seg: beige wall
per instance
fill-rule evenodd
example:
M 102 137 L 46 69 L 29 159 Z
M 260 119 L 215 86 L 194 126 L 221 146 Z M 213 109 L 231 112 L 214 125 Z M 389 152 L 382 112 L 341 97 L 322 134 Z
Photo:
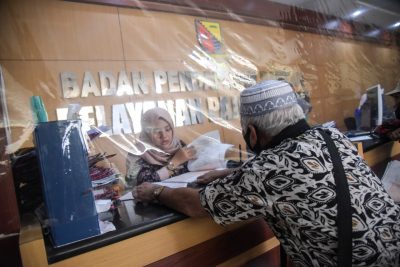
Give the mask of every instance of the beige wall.
M 116 76 L 120 70 L 130 71 L 135 70 L 145 71 L 150 81 L 152 71 L 192 70 L 203 71 L 202 67 L 194 61 L 189 56 L 198 44 L 194 23 L 195 17 L 158 12 L 141 11 L 133 9 L 50 0 L 3 0 L 0 4 L 0 63 L 3 69 L 10 120 L 13 127 L 13 142 L 20 140 L 23 147 L 31 145 L 31 138 L 29 132 L 23 135 L 23 128 L 33 119 L 30 110 L 30 97 L 34 95 L 42 96 L 51 120 L 56 120 L 56 107 L 66 107 L 70 103 L 79 103 L 83 105 L 105 105 L 106 109 L 113 104 L 141 101 L 151 99 L 169 99 L 193 97 L 193 93 L 166 93 L 161 95 L 110 97 L 100 97 L 90 96 L 86 98 L 63 99 L 59 74 L 64 71 L 70 71 L 78 74 L 80 86 L 85 71 L 90 71 L 98 82 L 98 71 L 110 71 Z M 305 88 L 310 93 L 313 109 L 309 119 L 313 123 L 320 123 L 330 120 L 335 120 L 340 128 L 344 128 L 343 117 L 352 116 L 363 90 L 379 82 L 387 91 L 393 89 L 400 76 L 400 55 L 399 48 L 262 26 L 221 20 L 212 20 L 220 23 L 225 51 L 228 56 L 225 62 L 232 67 L 238 68 L 243 67 L 232 59 L 233 54 L 239 55 L 253 64 L 260 71 L 265 71 L 273 65 L 287 66 L 304 74 Z M 198 125 L 178 128 L 178 133 L 183 140 L 189 141 L 199 134 L 215 128 L 219 129 L 225 142 L 235 144 L 242 143 L 238 120 L 227 122 L 238 130 L 227 129 L 208 122 Z M 99 149 L 120 153 L 122 163 L 125 151 L 106 141 L 99 141 Z M 238 90 L 219 90 L 200 93 L 199 97 L 230 95 L 238 95 Z M 111 111 L 107 110 L 107 121 L 111 124 Z M 203 102 L 202 108 L 206 113 L 207 105 Z

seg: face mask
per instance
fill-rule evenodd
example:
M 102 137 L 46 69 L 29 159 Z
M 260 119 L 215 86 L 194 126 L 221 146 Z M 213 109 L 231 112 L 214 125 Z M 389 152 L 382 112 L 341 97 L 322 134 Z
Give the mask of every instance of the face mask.
M 246 133 L 243 137 L 246 143 L 247 149 L 250 150 L 251 153 L 255 154 L 259 154 L 263 150 L 261 144 L 259 142 L 260 138 L 259 138 L 257 138 L 257 141 L 254 147 L 251 147 L 250 138 L 250 132 L 251 132 L 249 128 L 248 127 Z M 256 133 L 257 131 L 257 129 L 255 127 Z M 259 137 L 259 136 L 258 132 L 257 135 Z

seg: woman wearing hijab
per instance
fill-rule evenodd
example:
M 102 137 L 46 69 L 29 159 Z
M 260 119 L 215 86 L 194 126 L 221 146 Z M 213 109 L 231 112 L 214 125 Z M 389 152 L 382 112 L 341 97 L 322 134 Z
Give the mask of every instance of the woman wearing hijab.
M 141 120 L 142 131 L 139 137 L 138 147 L 143 148 L 144 152 L 140 155 L 128 154 L 127 163 L 127 180 L 133 185 L 138 185 L 144 182 L 158 182 L 183 173 L 188 172 L 187 165 L 188 160 L 194 159 L 196 152 L 194 148 L 186 147 L 184 143 L 175 136 L 174 127 L 172 119 L 168 112 L 164 109 L 160 108 L 154 108 L 144 113 Z

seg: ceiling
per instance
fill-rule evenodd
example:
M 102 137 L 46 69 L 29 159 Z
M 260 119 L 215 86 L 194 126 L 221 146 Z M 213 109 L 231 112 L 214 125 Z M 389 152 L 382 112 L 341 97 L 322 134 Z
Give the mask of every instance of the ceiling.
M 396 27 L 392 26 L 400 21 L 400 0 L 269 0 L 278 3 L 314 11 L 324 14 L 331 15 L 347 20 L 351 20 L 377 27 L 383 29 L 391 30 L 396 28 L 397 31 L 400 27 Z M 350 16 L 357 10 L 361 11 L 360 15 L 356 17 Z
M 216 1 L 204 0 L 144 0 L 140 1 L 134 0 L 66 0 L 89 3 L 93 3 L 134 8 L 148 10 L 168 12 L 217 19 L 223 19 L 269 26 L 314 33 L 339 36 L 345 38 L 353 38 L 358 40 L 400 45 L 400 0 L 233 0 L 220 0 Z M 355 11 L 359 12 L 358 16 L 354 16 Z

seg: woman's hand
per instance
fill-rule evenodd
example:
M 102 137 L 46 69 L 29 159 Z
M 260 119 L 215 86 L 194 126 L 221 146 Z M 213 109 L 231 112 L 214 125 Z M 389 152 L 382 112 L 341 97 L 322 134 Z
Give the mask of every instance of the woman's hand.
M 196 159 L 196 151 L 194 147 L 182 147 L 184 148 L 180 148 L 175 154 L 171 160 L 171 162 L 175 165 L 173 166 L 178 166 L 188 161 L 189 160 Z
M 140 202 L 150 202 L 154 200 L 154 191 L 157 187 L 161 187 L 158 185 L 156 185 L 151 183 L 145 182 L 140 185 L 133 188 L 132 190 L 132 194 L 135 200 L 139 201 Z
M 217 179 L 225 177 L 233 172 L 236 169 L 225 169 L 223 170 L 216 170 L 210 171 L 198 177 L 196 181 L 199 184 L 207 184 Z

